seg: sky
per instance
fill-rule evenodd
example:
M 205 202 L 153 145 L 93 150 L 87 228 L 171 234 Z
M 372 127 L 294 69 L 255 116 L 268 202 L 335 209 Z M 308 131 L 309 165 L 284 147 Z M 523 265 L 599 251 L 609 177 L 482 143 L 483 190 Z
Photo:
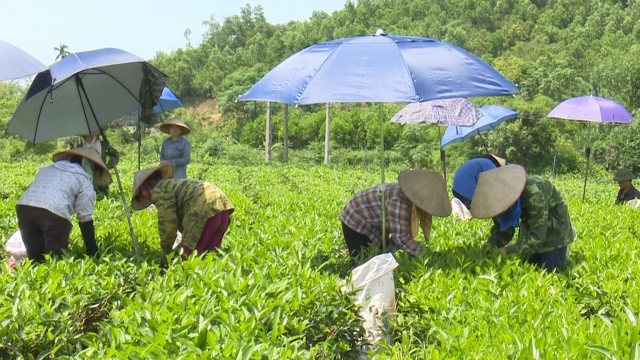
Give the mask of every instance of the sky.
M 67 45 L 70 53 L 109 47 L 118 48 L 132 53 L 146 60 L 152 59 L 158 51 L 170 52 L 186 46 L 187 41 L 184 35 L 186 28 L 191 30 L 191 44 L 198 47 L 207 28 L 202 23 L 214 17 L 220 24 L 227 17 L 239 14 L 241 8 L 248 4 L 252 6 L 262 5 L 268 23 L 286 23 L 291 20 L 303 21 L 310 18 L 314 10 L 332 13 L 343 8 L 347 0 L 191 0 L 110 0 L 106 1 L 78 0 L 13 0 L 4 3 L 0 12 L 0 39 L 22 49 L 47 65 L 53 64 L 58 53 L 53 49 L 63 43 Z

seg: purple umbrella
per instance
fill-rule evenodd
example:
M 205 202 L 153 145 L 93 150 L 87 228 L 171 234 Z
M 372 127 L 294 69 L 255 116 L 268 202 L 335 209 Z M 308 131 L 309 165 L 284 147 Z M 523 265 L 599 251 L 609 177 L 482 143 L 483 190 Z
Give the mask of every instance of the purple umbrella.
M 628 123 L 632 121 L 632 115 L 619 103 L 613 100 L 590 95 L 590 96 L 575 97 L 564 101 L 555 107 L 546 117 L 564 119 L 608 123 Z
M 564 101 L 555 107 L 546 117 L 552 118 L 614 124 L 623 124 L 630 123 L 633 119 L 632 115 L 618 102 L 610 99 L 598 97 L 592 95 L 571 98 Z M 585 151 L 585 155 L 587 159 L 583 191 L 583 202 L 585 199 L 590 156 L 590 127 L 588 127 L 587 145 Z

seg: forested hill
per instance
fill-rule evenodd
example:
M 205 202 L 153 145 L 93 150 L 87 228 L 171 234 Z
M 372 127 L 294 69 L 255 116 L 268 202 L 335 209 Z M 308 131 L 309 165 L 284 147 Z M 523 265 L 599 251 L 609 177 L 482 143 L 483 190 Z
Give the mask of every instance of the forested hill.
M 391 34 L 425 36 L 452 42 L 483 58 L 520 87 L 521 91 L 515 98 L 499 98 L 491 101 L 511 106 L 529 118 L 543 117 L 556 103 L 572 96 L 592 94 L 616 99 L 634 112 L 640 105 L 640 0 L 373 0 L 349 1 L 341 9 L 331 14 L 316 11 L 307 21 L 276 25 L 269 23 L 261 7 L 242 6 L 238 13 L 219 22 L 212 18 L 207 21 L 208 29 L 199 46 L 191 46 L 187 31 L 186 46 L 170 54 L 158 53 L 153 62 L 170 76 L 169 86 L 185 100 L 191 104 L 215 98 L 224 119 L 251 121 L 261 114 L 263 104 L 235 103 L 236 98 L 273 67 L 290 55 L 312 44 L 326 40 L 374 33 L 379 26 Z M 594 139 L 603 149 L 594 151 L 597 160 L 608 167 L 627 165 L 634 156 L 609 152 L 607 142 L 626 141 L 630 131 L 607 128 L 595 130 Z M 494 148 L 514 148 L 510 144 L 493 143 Z M 515 152 L 514 157 L 524 156 Z M 518 126 L 527 126 L 526 121 Z
M 312 44 L 335 38 L 371 34 L 380 26 L 388 33 L 431 37 L 455 43 L 488 61 L 522 89 L 522 96 L 529 100 L 541 94 L 557 101 L 575 95 L 595 92 L 600 95 L 614 97 L 632 109 L 639 103 L 640 56 L 640 2 L 603 0 L 399 0 L 359 0 L 346 2 L 344 8 L 331 14 L 316 11 L 308 21 L 277 25 L 269 24 L 261 7 L 242 7 L 238 14 L 227 18 L 221 23 L 212 19 L 207 21 L 208 29 L 201 44 L 196 47 L 189 46 L 170 54 L 158 53 L 154 63 L 171 76 L 170 87 L 185 97 L 202 100 L 214 97 L 223 102 L 229 94 L 233 99 L 262 75 L 288 56 Z

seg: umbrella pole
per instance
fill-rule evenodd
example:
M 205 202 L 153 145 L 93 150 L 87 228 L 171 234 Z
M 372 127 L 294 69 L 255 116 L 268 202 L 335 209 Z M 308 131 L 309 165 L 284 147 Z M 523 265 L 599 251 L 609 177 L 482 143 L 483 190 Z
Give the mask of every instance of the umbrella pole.
M 134 231 L 130 213 L 129 208 L 127 204 L 122 185 L 121 179 L 117 168 L 117 164 L 113 164 L 113 169 L 115 174 L 119 189 L 129 228 L 130 234 L 132 241 L 134 253 L 137 259 L 139 256 L 139 249 L 136 237 Z M 105 151 L 109 154 L 112 150 L 108 140 L 105 133 L 103 129 L 99 125 L 100 132 L 102 136 L 105 143 Z
M 140 130 L 141 123 L 139 118 L 138 117 L 137 132 L 138 151 L 137 156 L 138 154 L 138 171 L 140 171 L 141 161 L 141 128 Z
M 125 198 L 123 189 L 116 162 L 113 166 L 119 188 L 123 205 L 127 219 L 131 237 L 136 258 L 139 258 L 138 244 L 134 232 L 129 209 Z M 94 119 L 96 119 L 96 124 L 105 143 L 105 148 L 106 154 L 110 156 L 115 155 L 110 145 L 105 132 L 98 122 L 95 112 L 90 102 L 87 100 L 87 104 L 92 114 Z M 75 76 L 77 86 L 84 95 L 85 99 L 89 99 L 81 77 L 77 73 Z
M 445 185 L 447 181 L 446 168 L 446 156 L 444 148 L 441 145 L 440 150 L 440 158 L 442 166 L 442 170 L 445 183 Z M 438 126 L 438 138 L 440 139 L 442 138 L 440 126 Z
M 585 175 L 584 179 L 583 194 L 582 200 L 585 201 L 586 195 L 586 190 L 588 174 L 589 169 L 590 157 L 590 124 L 587 124 L 588 131 L 587 140 L 587 145 L 585 149 L 586 163 Z
M 378 102 L 378 113 L 380 121 L 380 148 L 381 170 L 381 190 L 380 188 L 381 196 L 382 224 L 382 253 L 386 253 L 387 242 L 386 231 L 386 196 L 385 173 L 385 168 L 384 145 L 384 127 L 385 123 L 382 108 L 382 104 Z

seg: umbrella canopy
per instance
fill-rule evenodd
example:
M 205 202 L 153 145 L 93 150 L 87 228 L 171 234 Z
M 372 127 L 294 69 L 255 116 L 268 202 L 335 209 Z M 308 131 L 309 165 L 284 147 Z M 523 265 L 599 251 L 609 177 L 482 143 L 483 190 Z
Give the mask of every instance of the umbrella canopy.
M 71 54 L 50 66 L 48 70 L 38 73 L 30 87 L 15 111 L 7 127 L 7 133 L 23 136 L 33 143 L 37 143 L 66 136 L 102 132 L 104 126 L 124 115 L 141 108 L 155 106 L 165 85 L 166 76 L 141 58 L 119 49 L 108 48 Z
M 254 100 L 278 102 L 293 105 L 344 102 L 420 102 L 434 99 L 508 95 L 517 91 L 517 87 L 489 65 L 474 55 L 452 44 L 429 38 L 386 35 L 382 34 L 333 40 L 311 46 L 296 53 L 274 68 L 240 97 L 240 101 Z
M 473 136 L 493 129 L 503 122 L 509 120 L 516 118 L 517 114 L 514 110 L 498 105 L 486 105 L 479 109 L 483 116 L 472 126 L 448 126 L 441 140 L 441 147 L 454 143 L 463 141 Z
M 153 108 L 154 112 L 159 113 L 163 112 L 167 112 L 183 106 L 182 102 L 179 99 L 169 88 L 165 86 L 162 92 L 157 104 Z
M 483 115 L 476 106 L 468 100 L 464 99 L 442 99 L 416 103 L 410 103 L 393 116 L 390 121 L 402 124 L 407 124 L 430 123 L 440 125 L 448 125 L 471 126 L 475 124 Z
M 35 74 L 48 68 L 42 63 L 27 53 L 11 44 L 0 40 L 0 81 L 17 79 L 23 77 Z
M 629 112 L 618 102 L 610 99 L 598 97 L 591 95 L 571 98 L 564 101 L 555 107 L 547 116 L 551 118 L 597 122 L 606 123 L 627 123 L 631 122 L 633 118 Z
M 630 123 L 633 119 L 632 115 L 618 102 L 610 99 L 598 97 L 591 95 L 571 98 L 564 101 L 556 106 L 546 117 L 553 118 L 613 124 L 623 124 Z M 590 127 L 588 127 L 587 144 L 585 150 L 586 164 L 583 191 L 583 202 L 586 197 L 586 188 L 589 170 L 590 152 Z

